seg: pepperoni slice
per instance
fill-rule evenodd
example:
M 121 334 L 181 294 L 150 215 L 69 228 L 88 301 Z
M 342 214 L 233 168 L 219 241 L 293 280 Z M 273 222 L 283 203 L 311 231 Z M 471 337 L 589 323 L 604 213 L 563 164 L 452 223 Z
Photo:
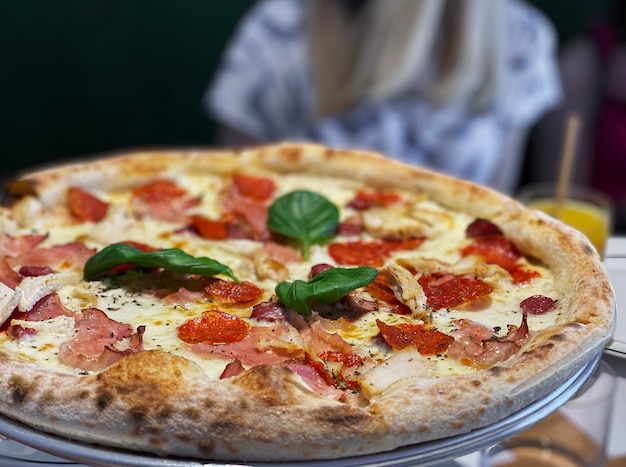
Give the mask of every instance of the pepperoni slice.
M 386 207 L 402 201 L 402 197 L 398 193 L 390 191 L 373 191 L 359 190 L 354 198 L 346 205 L 356 210 L 364 210 L 376 207 Z
M 177 328 L 177 334 L 180 339 L 189 344 L 201 343 L 217 345 L 222 344 L 229 344 L 243 340 L 249 333 L 250 325 L 243 320 L 233 315 L 221 311 L 217 309 L 211 309 L 203 312 L 202 316 L 188 320 Z
M 509 240 L 503 236 L 484 236 L 476 239 L 469 245 L 465 247 L 460 252 L 464 256 L 475 254 L 483 257 L 487 263 L 498 265 L 507 270 L 511 270 L 516 266 L 516 262 L 521 256 L 514 244 Z
M 527 284 L 534 278 L 540 276 L 540 272 L 526 268 L 522 266 L 518 265 L 508 271 L 511 276 L 513 283 L 520 285 Z
M 361 265 L 377 267 L 381 267 L 394 251 L 414 249 L 420 246 L 424 239 L 420 238 L 411 238 L 413 239 L 397 240 L 357 241 L 339 242 L 331 243 L 328 248 L 328 252 L 335 261 L 342 265 Z
M 427 298 L 427 304 L 435 309 L 450 308 L 458 307 L 468 305 L 475 302 L 491 293 L 493 289 L 491 286 L 473 275 L 437 274 L 424 275 L 417 280 L 424 290 Z
M 153 180 L 133 190 L 133 197 L 149 203 L 169 201 L 185 196 L 187 194 L 185 190 L 177 185 L 175 182 L 168 180 Z
M 233 184 L 239 194 L 250 197 L 257 200 L 269 200 L 272 196 L 275 190 L 275 183 L 271 178 L 253 176 L 240 174 L 235 174 L 233 177 Z
M 329 245 L 328 250 L 329 254 L 338 264 L 345 265 L 353 265 L 382 266 L 388 257 L 388 252 L 382 242 L 351 241 L 353 242 L 336 242 Z
M 503 236 L 503 232 L 497 225 L 490 221 L 482 218 L 478 218 L 469 224 L 466 230 L 466 238 L 476 238 L 488 236 Z
M 525 312 L 529 314 L 534 314 L 534 315 L 546 313 L 555 309 L 557 305 L 557 301 L 553 300 L 553 299 L 546 296 L 537 294 L 529 297 L 523 300 L 520 304 L 520 308 Z
M 67 204 L 70 212 L 73 216 L 82 221 L 97 222 L 101 220 L 105 217 L 108 210 L 108 203 L 104 202 L 94 195 L 83 189 L 78 187 L 70 187 L 67 191 Z
M 389 325 L 379 320 L 375 320 L 377 325 L 385 342 L 391 346 L 394 350 L 401 350 L 411 345 L 416 345 L 420 354 L 425 355 L 434 355 L 444 353 L 454 341 L 453 337 L 445 334 L 435 329 L 427 328 L 420 324 L 403 323 L 395 325 Z
M 205 291 L 212 296 L 224 304 L 236 304 L 245 303 L 260 299 L 265 291 L 249 281 L 243 281 L 239 283 L 219 279 L 215 279 L 208 282 L 205 286 Z
M 226 222 L 219 220 L 213 220 L 201 215 L 192 215 L 190 217 L 191 225 L 195 228 L 197 233 L 203 238 L 211 240 L 222 240 L 228 238 L 228 230 Z
M 345 367 L 352 367 L 363 364 L 364 358 L 356 354 L 345 353 L 336 351 L 325 351 L 318 355 L 322 360 L 332 362 L 341 363 Z

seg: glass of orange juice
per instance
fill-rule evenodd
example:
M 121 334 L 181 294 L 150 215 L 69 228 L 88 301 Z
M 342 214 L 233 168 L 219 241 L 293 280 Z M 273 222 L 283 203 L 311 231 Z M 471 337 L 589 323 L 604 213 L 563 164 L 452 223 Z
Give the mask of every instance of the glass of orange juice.
M 585 234 L 601 256 L 604 257 L 607 240 L 612 229 L 612 203 L 608 196 L 601 192 L 586 186 L 574 185 L 569 187 L 567 197 L 557 213 L 556 202 L 556 184 L 534 184 L 522 187 L 518 195 L 518 199 L 529 208 L 537 209 L 555 217 Z

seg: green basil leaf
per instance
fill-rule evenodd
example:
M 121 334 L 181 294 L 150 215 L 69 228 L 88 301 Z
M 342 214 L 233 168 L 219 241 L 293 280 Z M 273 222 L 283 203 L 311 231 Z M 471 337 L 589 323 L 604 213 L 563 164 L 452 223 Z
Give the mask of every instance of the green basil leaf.
M 333 237 L 339 222 L 339 210 L 333 203 L 320 194 L 305 190 L 298 190 L 286 194 L 276 199 L 269 208 L 267 227 L 271 230 L 292 239 L 299 241 L 302 247 L 304 259 L 309 259 L 309 247 L 315 243 L 321 243 Z
M 331 268 L 317 275 L 308 281 L 298 280 L 291 282 L 281 282 L 276 285 L 275 292 L 283 304 L 304 316 L 310 316 L 310 309 L 316 302 L 331 303 L 338 300 L 350 292 L 360 287 L 370 284 L 377 277 L 378 272 L 375 268 L 364 266 L 355 268 Z
M 173 272 L 206 276 L 212 276 L 218 274 L 223 274 L 239 282 L 231 269 L 215 260 L 205 257 L 196 258 L 177 248 L 162 249 L 150 252 L 144 252 L 132 246 L 122 243 L 118 243 L 107 246 L 90 258 L 86 263 L 84 269 L 84 277 L 87 281 L 92 280 L 114 267 L 127 264 L 145 268 L 162 268 Z

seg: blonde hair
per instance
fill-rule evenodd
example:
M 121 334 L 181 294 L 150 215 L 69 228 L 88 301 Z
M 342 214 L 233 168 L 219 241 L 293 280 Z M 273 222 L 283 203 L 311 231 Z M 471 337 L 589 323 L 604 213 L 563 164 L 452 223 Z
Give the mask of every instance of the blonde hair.
M 492 100 L 497 88 L 499 54 L 506 26 L 503 17 L 506 0 L 363 0 L 353 12 L 338 0 L 309 0 L 310 12 L 308 30 L 310 60 L 317 93 L 317 116 L 336 114 L 360 102 L 381 100 L 408 92 L 422 95 L 437 105 L 453 99 L 465 99 L 476 108 L 485 108 Z

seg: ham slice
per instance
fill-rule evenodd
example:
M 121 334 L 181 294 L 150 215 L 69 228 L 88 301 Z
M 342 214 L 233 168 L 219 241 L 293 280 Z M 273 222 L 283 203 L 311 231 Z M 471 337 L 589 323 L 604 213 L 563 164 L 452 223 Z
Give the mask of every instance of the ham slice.
M 67 269 L 69 267 L 75 267 L 82 268 L 87 260 L 96 253 L 96 249 L 87 248 L 82 242 L 71 242 L 66 244 L 58 245 L 48 248 L 35 248 L 25 251 L 20 254 L 9 257 L 7 261 L 11 267 L 15 268 L 21 266 L 47 266 L 57 270 Z
M 296 357 L 302 353 L 303 344 L 295 328 L 283 323 L 275 323 L 271 326 L 251 326 L 248 336 L 240 341 L 222 345 L 217 345 L 201 343 L 195 344 L 189 344 L 189 348 L 195 353 L 200 355 L 221 357 L 231 360 L 236 357 L 243 365 L 250 366 L 267 364 L 272 365 Z
M 110 318 L 102 311 L 95 308 L 83 309 L 82 317 L 76 323 L 78 333 L 74 339 L 62 343 L 59 347 L 59 358 L 62 363 L 86 371 L 97 371 L 109 367 L 126 355 L 140 351 L 143 345 L 143 338 L 144 326 L 139 326 L 135 334 L 129 325 L 120 323 Z
M 508 335 L 504 338 L 498 337 L 489 329 L 473 321 L 464 319 L 455 320 L 459 328 L 451 333 L 455 340 L 448 349 L 447 355 L 467 365 L 477 368 L 488 368 L 496 363 L 507 359 L 518 352 L 521 346 L 530 336 L 526 320 L 526 315 L 524 314 L 520 326 L 509 325 Z

